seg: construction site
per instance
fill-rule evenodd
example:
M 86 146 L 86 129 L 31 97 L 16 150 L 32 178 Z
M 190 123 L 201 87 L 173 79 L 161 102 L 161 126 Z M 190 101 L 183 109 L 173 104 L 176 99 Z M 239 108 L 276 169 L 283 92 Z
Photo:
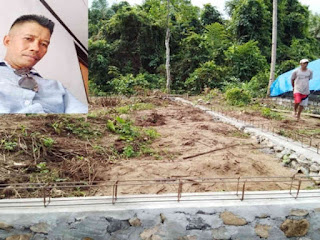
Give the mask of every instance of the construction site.
M 89 114 L 68 116 L 60 115 L 3 115 L 1 123 L 1 143 L 0 208 L 9 210 L 7 218 L 12 213 L 9 209 L 22 209 L 21 214 L 28 209 L 42 209 L 46 211 L 67 207 L 72 209 L 80 204 L 85 208 L 102 209 L 109 214 L 115 209 L 137 205 L 141 206 L 163 204 L 170 208 L 171 204 L 197 208 L 208 203 L 220 205 L 229 201 L 232 205 L 257 203 L 251 201 L 316 201 L 319 196 L 320 144 L 319 119 L 316 114 L 308 113 L 298 122 L 286 108 L 272 100 L 265 102 L 258 102 L 249 107 L 237 108 L 226 105 L 220 97 L 210 98 L 206 97 L 170 96 L 161 94 L 150 96 L 142 96 L 133 98 L 113 97 L 92 99 L 92 108 Z M 138 236 L 130 239 L 204 239 L 200 233 L 194 234 L 199 238 L 170 238 L 174 235 L 164 235 L 160 238 L 141 237 L 142 229 Z M 122 239 L 118 233 L 124 230 L 121 226 L 117 231 L 108 233 L 109 238 L 100 239 Z M 29 229 L 26 234 L 34 236 L 52 236 L 48 233 L 37 233 Z M 309 231 L 299 232 L 295 236 L 303 236 L 314 233 Z M 2 228 L 0 236 L 9 236 L 7 231 Z M 231 234 L 229 238 L 209 238 L 212 239 L 238 239 Z M 283 237 L 291 235 L 283 230 Z M 126 231 L 133 225 L 123 226 Z M 60 239 L 80 239 L 78 238 L 65 238 Z

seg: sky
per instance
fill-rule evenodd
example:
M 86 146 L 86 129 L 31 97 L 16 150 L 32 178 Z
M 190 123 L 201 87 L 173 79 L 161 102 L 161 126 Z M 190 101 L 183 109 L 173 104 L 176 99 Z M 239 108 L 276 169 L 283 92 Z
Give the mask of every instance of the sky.
M 225 2 L 228 0 L 191 0 L 192 4 L 196 6 L 201 7 L 205 4 L 208 3 L 212 3 L 210 4 L 216 6 L 220 13 L 223 13 L 223 15 L 226 15 L 225 11 L 224 13 L 224 8 Z M 309 6 L 309 10 L 310 10 L 314 13 L 319 13 L 320 15 L 320 0 L 298 0 L 304 5 Z M 131 5 L 138 4 L 140 5 L 144 0 L 125 0 Z M 122 0 L 107 0 L 109 5 L 109 6 L 116 2 L 120 2 Z M 93 0 L 89 0 L 89 6 L 91 6 Z

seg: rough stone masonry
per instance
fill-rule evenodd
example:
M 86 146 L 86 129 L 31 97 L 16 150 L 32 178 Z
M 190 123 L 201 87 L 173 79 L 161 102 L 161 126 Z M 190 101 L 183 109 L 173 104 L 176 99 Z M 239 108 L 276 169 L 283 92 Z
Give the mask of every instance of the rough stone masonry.
M 39 204 L 39 206 L 0 210 L 0 239 L 10 240 L 17 239 L 29 240 L 33 239 L 42 240 L 46 239 L 53 240 L 129 240 L 207 240 L 220 239 L 245 240 L 266 239 L 275 240 L 290 239 L 311 240 L 320 239 L 320 204 L 317 198 L 292 198 L 264 200 L 253 200 L 212 201 L 201 199 L 201 193 L 198 198 L 190 196 L 189 201 L 179 202 L 154 202 L 128 203 L 85 205 L 85 198 L 74 199 L 72 204 L 58 207 L 49 206 L 45 208 Z M 221 197 L 225 198 L 228 193 L 221 193 Z M 272 192 L 263 192 L 264 195 L 272 194 Z M 100 202 L 106 202 L 104 198 Z M 58 200 L 52 199 L 53 203 Z

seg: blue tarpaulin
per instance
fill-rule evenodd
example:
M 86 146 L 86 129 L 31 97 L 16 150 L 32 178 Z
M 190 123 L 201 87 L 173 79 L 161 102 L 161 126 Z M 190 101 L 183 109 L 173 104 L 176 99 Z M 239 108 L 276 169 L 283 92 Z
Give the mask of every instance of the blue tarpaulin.
M 291 83 L 291 76 L 293 72 L 296 69 L 293 69 L 279 76 L 273 83 L 270 89 L 270 96 L 278 96 L 283 94 L 287 92 L 293 91 Z M 313 77 L 311 81 L 310 79 L 310 91 L 320 91 L 320 59 L 313 61 L 308 64 L 308 69 L 312 70 L 313 72 Z

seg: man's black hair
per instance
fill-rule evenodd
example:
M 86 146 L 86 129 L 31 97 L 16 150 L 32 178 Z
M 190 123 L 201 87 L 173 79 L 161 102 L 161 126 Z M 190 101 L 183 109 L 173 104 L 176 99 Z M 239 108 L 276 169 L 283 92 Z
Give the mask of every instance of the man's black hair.
M 23 15 L 16 19 L 12 25 L 10 29 L 12 29 L 12 27 L 18 24 L 20 24 L 26 22 L 36 22 L 42 26 L 48 29 L 49 30 L 51 35 L 52 35 L 54 27 L 54 22 L 53 22 L 49 19 L 41 15 L 38 15 L 33 14 L 29 15 Z

